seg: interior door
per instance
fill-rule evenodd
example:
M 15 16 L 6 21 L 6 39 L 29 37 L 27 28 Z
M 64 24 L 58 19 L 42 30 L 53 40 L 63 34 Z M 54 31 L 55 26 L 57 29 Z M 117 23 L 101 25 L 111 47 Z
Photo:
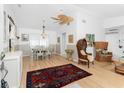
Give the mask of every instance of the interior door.
M 62 51 L 62 55 L 63 55 L 67 54 L 65 52 L 66 46 L 67 48 L 66 43 L 66 33 L 62 33 L 62 49 L 61 47 Z

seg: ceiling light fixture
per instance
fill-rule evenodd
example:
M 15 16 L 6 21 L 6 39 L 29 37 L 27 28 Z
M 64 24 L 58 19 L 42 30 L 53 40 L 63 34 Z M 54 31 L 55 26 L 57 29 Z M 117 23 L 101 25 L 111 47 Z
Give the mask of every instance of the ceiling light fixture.
M 43 39 L 45 39 L 47 35 L 45 32 L 45 27 L 44 23 L 45 25 L 45 20 L 43 20 L 43 26 L 42 27 L 43 31 L 41 35 Z

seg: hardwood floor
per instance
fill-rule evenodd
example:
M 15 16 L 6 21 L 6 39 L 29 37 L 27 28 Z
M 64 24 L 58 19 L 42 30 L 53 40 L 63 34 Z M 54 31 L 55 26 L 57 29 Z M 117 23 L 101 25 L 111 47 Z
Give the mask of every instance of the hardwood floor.
M 87 77 L 74 82 L 68 85 L 64 86 L 66 88 L 74 84 L 76 84 L 80 86 L 80 87 L 87 88 L 108 88 L 113 87 L 111 88 L 120 87 L 124 87 L 124 76 L 116 73 L 114 71 L 114 65 L 110 63 L 104 62 L 95 62 L 95 63 L 93 66 L 92 63 L 89 69 L 88 69 L 86 65 L 80 64 L 75 63 L 77 62 L 68 61 L 62 57 L 55 55 L 50 59 L 48 59 L 36 61 L 33 61 L 29 58 L 31 57 L 27 57 L 23 59 L 23 68 L 21 84 L 20 88 L 21 87 L 25 88 L 26 86 L 26 75 L 28 71 L 30 71 L 40 69 L 56 66 L 72 63 L 74 65 L 78 66 L 78 67 L 87 71 L 93 74 L 93 75 Z

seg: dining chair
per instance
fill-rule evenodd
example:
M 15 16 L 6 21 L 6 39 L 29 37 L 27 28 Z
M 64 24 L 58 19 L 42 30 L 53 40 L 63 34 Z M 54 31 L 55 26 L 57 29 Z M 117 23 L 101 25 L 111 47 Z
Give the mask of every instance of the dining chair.
M 42 60 L 44 58 L 44 54 L 42 50 L 43 49 L 38 49 L 36 55 L 37 53 L 37 59 L 38 61 L 39 57 L 42 57 Z
M 36 51 L 37 53 L 36 49 L 32 48 L 31 49 L 31 57 L 33 61 L 36 57 L 37 59 L 37 55 Z
M 50 59 L 49 54 L 48 47 L 45 48 L 45 46 L 42 51 L 43 51 L 44 55 L 44 58 L 49 57 Z

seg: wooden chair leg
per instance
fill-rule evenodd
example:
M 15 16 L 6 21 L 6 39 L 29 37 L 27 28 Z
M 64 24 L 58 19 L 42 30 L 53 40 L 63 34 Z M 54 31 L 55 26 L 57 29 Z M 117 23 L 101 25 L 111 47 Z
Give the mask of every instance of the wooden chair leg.
M 78 62 L 79 65 L 81 63 L 79 59 Z
M 94 66 L 94 61 L 92 63 Z
M 50 57 L 52 56 L 48 55 L 49 59 L 50 59 Z
M 88 62 L 88 69 L 89 67 L 89 60 Z
M 43 60 L 43 56 L 41 56 L 41 60 Z
M 39 56 L 36 57 L 38 61 L 39 57 Z

